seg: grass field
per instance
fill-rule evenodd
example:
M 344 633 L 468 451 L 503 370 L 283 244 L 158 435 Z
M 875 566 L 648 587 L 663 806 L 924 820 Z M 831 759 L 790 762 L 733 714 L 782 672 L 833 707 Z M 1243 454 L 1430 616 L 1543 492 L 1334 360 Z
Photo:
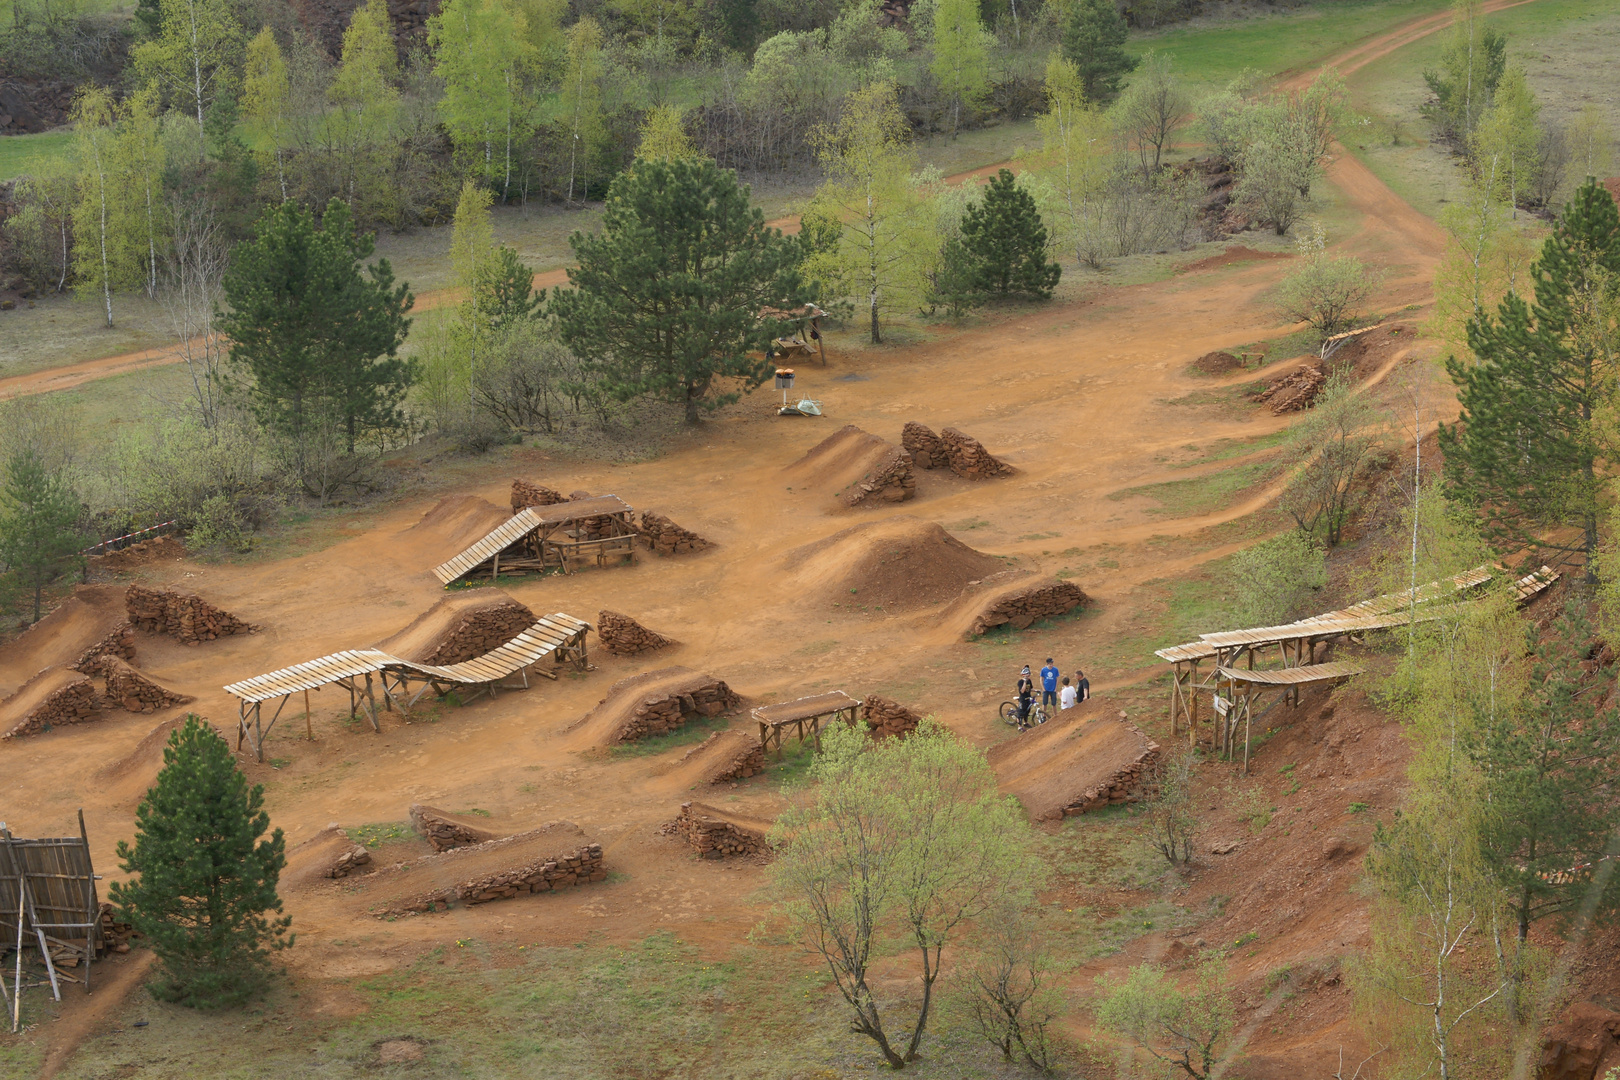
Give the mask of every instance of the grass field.
M 69 151 L 72 137 L 69 133 L 57 132 L 43 134 L 0 136 L 0 183 L 20 176 L 36 172 L 57 160 L 65 160 Z

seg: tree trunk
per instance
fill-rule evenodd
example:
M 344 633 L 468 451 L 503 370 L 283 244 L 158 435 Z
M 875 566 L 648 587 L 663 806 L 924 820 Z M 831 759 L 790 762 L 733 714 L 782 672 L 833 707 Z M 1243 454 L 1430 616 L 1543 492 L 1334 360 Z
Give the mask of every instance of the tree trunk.
M 881 343 L 877 297 L 874 291 L 870 299 L 870 335 L 871 343 L 876 344 Z

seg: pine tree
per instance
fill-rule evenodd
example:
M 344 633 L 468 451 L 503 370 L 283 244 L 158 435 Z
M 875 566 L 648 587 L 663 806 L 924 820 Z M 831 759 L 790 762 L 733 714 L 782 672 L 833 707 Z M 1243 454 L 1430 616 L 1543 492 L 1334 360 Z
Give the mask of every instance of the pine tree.
M 109 892 L 121 915 L 150 943 L 162 966 L 162 978 L 151 987 L 155 997 L 201 1008 L 235 1005 L 254 995 L 267 981 L 271 953 L 294 943 L 275 888 L 286 862 L 284 835 L 279 828 L 263 840 L 270 818 L 263 810 L 263 786 L 248 787 L 225 740 L 195 714 L 188 714 L 182 727 L 172 733 L 164 752 L 164 767 L 137 808 L 135 846 L 120 841 L 116 848 L 124 871 L 135 876 L 127 883 L 113 883 Z
M 952 138 L 956 136 L 961 123 L 963 109 L 975 106 L 988 92 L 988 45 L 993 39 L 980 25 L 978 0 L 938 0 L 933 17 L 934 53 L 931 70 L 952 105 Z
M 63 477 L 49 469 L 37 453 L 30 449 L 17 452 L 7 461 L 4 487 L 0 489 L 0 557 L 15 577 L 16 583 L 32 596 L 34 622 L 40 620 L 44 588 L 83 561 L 79 553 L 87 542 L 77 526 L 80 510 L 79 501 Z
M 1063 28 L 1061 44 L 1063 56 L 1077 66 L 1086 101 L 1095 105 L 1108 104 L 1118 95 L 1123 78 L 1137 67 L 1139 61 L 1122 48 L 1128 36 L 1125 20 L 1115 7 L 1114 0 L 1078 0 L 1071 10 Z
M 401 421 L 400 406 L 413 378 L 414 366 L 396 355 L 410 325 L 405 315 L 414 302 L 406 284 L 395 286 L 391 267 L 385 258 L 361 271 L 361 262 L 373 252 L 371 236 L 356 235 L 347 206 L 334 198 L 325 208 L 319 228 L 308 210 L 292 201 L 266 210 L 255 225 L 255 237 L 237 244 L 222 289 L 231 308 L 218 322 L 232 343 L 231 362 L 251 376 L 251 384 L 242 388 L 260 422 L 290 439 L 301 470 L 312 433 L 324 410 L 342 426 L 351 453 L 361 430 L 395 428 Z
M 1468 342 L 1477 364 L 1448 357 L 1447 369 L 1457 386 L 1462 411 L 1458 424 L 1441 431 L 1449 492 L 1478 509 L 1489 537 L 1511 547 L 1525 546 L 1584 553 L 1592 581 L 1601 488 L 1599 462 L 1614 460 L 1617 451 L 1594 418 L 1609 400 L 1620 342 L 1620 214 L 1611 195 L 1590 177 L 1563 212 L 1530 270 L 1535 296 L 1533 305 L 1511 292 L 1500 302 L 1496 316 L 1483 313 L 1469 322 Z M 1579 539 L 1569 543 L 1546 531 L 1566 527 L 1579 529 Z
M 788 324 L 768 313 L 801 308 L 807 299 L 797 268 L 801 255 L 798 242 L 765 225 L 763 215 L 731 172 L 706 159 L 676 161 L 638 160 L 611 184 L 599 233 L 575 233 L 569 240 L 579 267 L 567 271 L 573 288 L 555 290 L 551 299 L 565 343 L 602 373 L 608 390 L 622 401 L 652 393 L 683 404 L 687 423 L 697 423 L 700 411 L 737 400 L 739 393 L 722 387 L 736 380 L 751 388 L 769 376 L 773 366 L 762 354 Z
M 1003 167 L 986 187 L 981 203 L 968 205 L 961 225 L 963 250 L 972 263 L 972 281 L 978 290 L 1003 296 L 1019 294 L 1038 299 L 1049 299 L 1061 275 L 1061 266 L 1046 259 L 1047 233 L 1032 196 L 1018 186 L 1012 173 Z

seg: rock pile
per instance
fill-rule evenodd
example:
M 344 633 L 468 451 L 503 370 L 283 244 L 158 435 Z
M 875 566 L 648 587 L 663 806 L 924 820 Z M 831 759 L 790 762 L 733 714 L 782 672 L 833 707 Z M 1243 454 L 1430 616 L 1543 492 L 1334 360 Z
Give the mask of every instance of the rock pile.
M 646 510 L 641 516 L 640 527 L 642 537 L 653 552 L 662 555 L 684 554 L 703 550 L 711 546 L 709 541 L 695 533 L 681 527 L 664 515 Z
M 81 673 L 47 668 L 25 683 L 7 702 L 33 699 L 19 715 L 6 717 L 10 725 L 0 738 L 11 738 L 38 734 L 55 727 L 99 718 L 102 703 L 90 679 Z
M 133 926 L 129 923 L 117 921 L 114 905 L 108 902 L 101 902 L 99 906 L 100 933 L 99 948 L 104 953 L 128 953 L 130 949 L 129 940 L 134 934 Z
M 89 674 L 94 674 L 104 656 L 132 662 L 136 656 L 134 629 L 128 622 L 120 621 L 103 639 L 84 651 L 72 665 L 73 669 Z
M 198 596 L 171 590 L 155 590 L 132 584 L 126 592 L 126 611 L 136 628 L 150 633 L 167 634 L 184 644 L 193 645 L 223 636 L 256 632 L 258 628 L 205 602 Z
M 675 641 L 648 629 L 626 615 L 604 609 L 599 612 L 597 631 L 601 644 L 608 652 L 618 655 L 630 655 L 674 645 Z
M 945 428 L 938 435 L 949 466 L 957 474 L 968 479 L 987 479 L 1010 475 L 1014 470 L 1010 466 L 993 456 L 975 439 L 953 428 Z
M 840 493 L 840 499 L 847 506 L 854 507 L 869 502 L 885 502 L 892 503 L 906 501 L 915 497 L 916 481 L 912 470 L 913 456 L 903 448 L 892 447 L 877 460 L 869 471 Z
M 1064 615 L 1090 600 L 1076 585 L 1053 578 L 1035 580 L 1027 586 L 1009 591 L 994 597 L 976 615 L 968 631 L 968 636 L 977 636 L 994 627 L 1008 625 L 1022 631 L 1038 620 Z
M 50 79 L 7 78 L 0 81 L 0 135 L 41 133 L 67 122 L 76 87 L 74 82 Z
M 322 876 L 328 879 L 341 879 L 355 873 L 359 873 L 363 867 L 369 866 L 372 861 L 370 853 L 360 844 L 351 844 L 339 851 L 333 861 L 323 872 Z
M 132 544 L 127 547 L 99 555 L 91 556 L 88 561 L 92 567 L 109 571 L 122 571 L 160 561 L 172 561 L 184 558 L 187 553 L 182 541 L 170 534 Z
M 717 859 L 734 856 L 767 856 L 771 853 L 763 831 L 743 823 L 706 804 L 689 802 L 682 804 L 679 817 L 666 828 L 668 832 L 683 837 L 700 858 Z
M 716 759 L 701 779 L 710 784 L 746 779 L 765 771 L 766 765 L 764 750 L 755 734 L 741 729 L 713 733 L 703 742 L 689 750 L 682 758 L 683 762 L 698 757 L 712 756 Z
M 1317 365 L 1307 364 L 1291 372 L 1282 378 L 1268 385 L 1266 389 L 1255 395 L 1254 400 L 1261 404 L 1270 404 L 1272 413 L 1280 415 L 1284 413 L 1309 409 L 1325 385 L 1327 378 L 1325 371 Z
M 1084 790 L 1074 802 L 1063 807 L 1062 814 L 1069 817 L 1109 806 L 1142 801 L 1153 789 L 1159 757 L 1159 746 L 1133 724 L 1125 724 L 1127 728 L 1139 736 L 1144 745 L 1138 757 L 1106 780 Z
M 437 853 L 455 848 L 472 846 L 501 838 L 499 833 L 473 826 L 453 815 L 433 807 L 420 804 L 412 804 L 409 809 L 409 817 L 417 831 L 423 835 Z
M 939 436 L 926 426 L 914 421 L 908 421 L 904 426 L 902 433 L 902 446 L 911 456 L 916 467 L 923 469 L 931 469 L 948 467 L 948 460 Z
M 514 478 L 510 495 L 511 508 L 514 514 L 526 507 L 546 506 L 569 501 L 567 496 L 551 488 Z
M 536 616 L 527 606 L 501 594 L 499 602 L 465 611 L 437 647 L 420 662 L 427 664 L 445 666 L 460 663 L 485 654 L 507 643 L 536 622 Z
M 915 730 L 921 719 L 920 714 L 892 700 L 876 695 L 869 695 L 862 701 L 861 714 L 873 737 L 880 738 L 904 736 Z
M 192 696 L 175 693 L 153 681 L 116 656 L 107 655 L 97 659 L 95 670 L 105 678 L 105 698 L 109 705 L 117 705 L 130 712 L 148 713 L 195 701 Z
M 468 906 L 514 897 L 520 894 L 540 893 L 606 879 L 601 844 L 590 843 L 571 851 L 396 902 L 377 914 L 383 916 L 444 911 L 458 903 Z M 457 854 L 477 851 L 506 841 L 492 841 L 487 845 L 462 849 Z
M 673 686 L 662 687 L 645 695 L 632 709 L 620 729 L 619 741 L 628 742 L 665 734 L 678 728 L 695 716 L 714 717 L 735 710 L 741 705 L 741 699 L 724 681 L 693 672 L 694 677 Z

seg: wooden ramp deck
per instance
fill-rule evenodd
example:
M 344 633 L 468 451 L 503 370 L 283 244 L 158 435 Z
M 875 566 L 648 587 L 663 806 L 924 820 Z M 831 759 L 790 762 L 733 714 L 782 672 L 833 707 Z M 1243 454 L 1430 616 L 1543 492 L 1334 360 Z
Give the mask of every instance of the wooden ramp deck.
M 766 751 L 774 747 L 780 757 L 783 750 L 783 736 L 792 727 L 801 744 L 808 738 L 815 740 L 819 749 L 819 733 L 827 721 L 840 720 L 853 727 L 857 720 L 860 701 L 840 690 L 806 697 L 786 702 L 756 707 L 751 714 L 759 724 L 761 745 Z
M 502 680 L 521 672 L 526 689 L 528 669 L 550 656 L 554 664 L 569 662 L 584 671 L 588 665 L 585 637 L 591 625 L 563 612 L 547 615 L 506 643 L 488 653 L 456 664 L 441 666 L 421 664 L 376 649 L 339 652 L 225 686 L 224 690 L 239 699 L 238 750 L 244 739 L 252 740 L 258 760 L 263 760 L 263 742 L 291 696 L 301 692 L 307 692 L 329 684 L 341 685 L 351 693 L 351 716 L 364 706 L 374 731 L 379 731 L 372 675 L 380 675 L 386 709 L 398 708 L 404 716 L 429 688 L 443 696 L 459 686 L 477 687 L 477 693 L 495 694 Z M 262 726 L 261 703 L 278 698 L 283 699 L 268 724 Z M 414 695 L 407 696 L 412 681 L 423 683 Z M 542 669 L 536 673 L 555 679 L 554 673 Z
M 492 564 L 492 577 L 498 576 L 501 554 L 529 540 L 539 549 L 512 563 L 513 568 L 535 561 L 545 562 L 545 547 L 551 536 L 572 523 L 592 518 L 614 517 L 624 524 L 620 534 L 600 540 L 577 540 L 553 543 L 548 546 L 569 549 L 613 547 L 613 554 L 624 554 L 637 533 L 628 523 L 634 509 L 617 496 L 611 494 L 535 507 L 525 507 L 455 557 L 434 568 L 434 575 L 446 585 L 469 574 L 486 563 Z M 557 564 L 566 568 L 564 561 Z

